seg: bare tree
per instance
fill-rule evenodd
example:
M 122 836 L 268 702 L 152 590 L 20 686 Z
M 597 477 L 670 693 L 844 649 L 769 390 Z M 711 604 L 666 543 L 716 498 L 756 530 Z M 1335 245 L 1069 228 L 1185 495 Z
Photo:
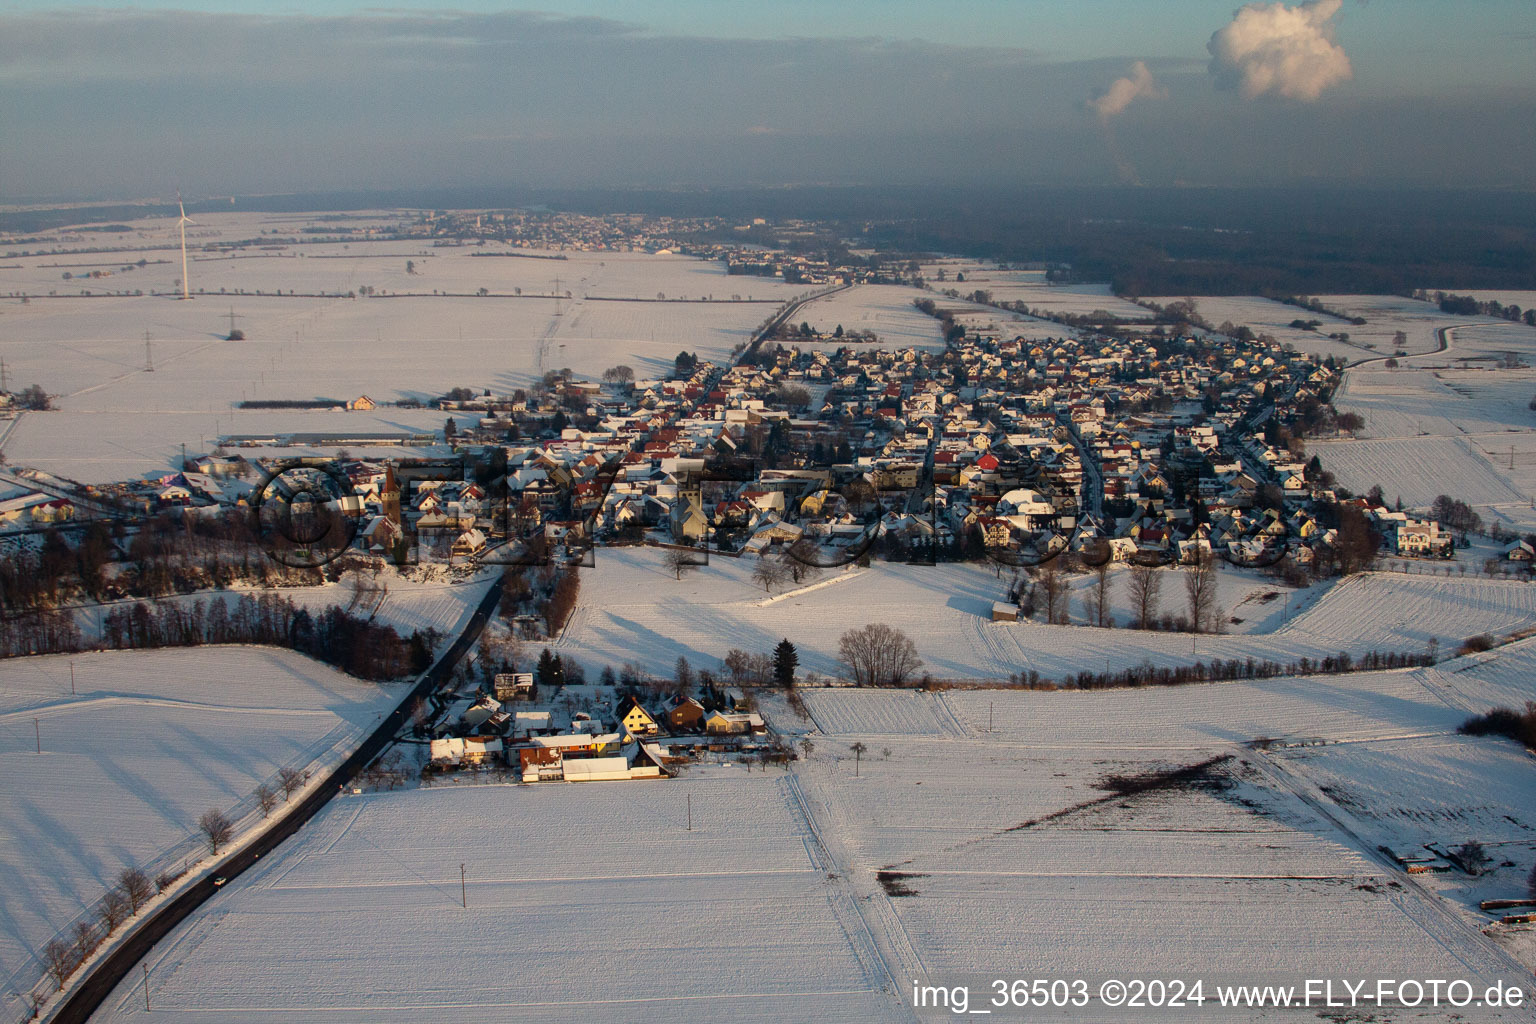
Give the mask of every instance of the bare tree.
M 605 382 L 626 385 L 631 384 L 635 379 L 635 371 L 628 365 L 620 364 L 603 371 L 602 378 Z
M 1057 560 L 1053 559 L 1038 570 L 1036 576 L 1039 593 L 1044 599 L 1047 622 L 1051 624 L 1067 624 L 1069 619 L 1068 606 L 1070 592 L 1067 578 L 1062 572 Z
M 1159 594 L 1163 577 L 1156 567 L 1144 565 L 1132 565 L 1129 575 L 1129 592 L 1135 614 L 1135 628 L 1146 629 L 1150 627 L 1157 614 Z
M 668 548 L 664 557 L 663 562 L 667 569 L 673 572 L 675 579 L 680 580 L 684 574 L 693 571 L 697 566 L 690 551 L 678 548 Z
M 129 902 L 130 912 L 136 914 L 154 893 L 155 889 L 151 880 L 145 872 L 137 868 L 126 868 L 119 874 L 118 881 L 119 887 Z
M 1195 632 L 1211 632 L 1215 629 L 1217 573 L 1211 552 L 1197 546 L 1194 551 L 1193 560 L 1186 571 L 1184 580 L 1191 627 Z
M 276 803 L 276 790 L 264 783 L 258 786 L 255 794 L 264 818 L 268 816 Z
M 1482 843 L 1475 841 L 1469 841 L 1451 851 L 1454 858 L 1469 875 L 1478 876 L 1486 870 L 1491 860 Z
M 862 755 L 868 748 L 861 742 L 856 742 L 850 746 L 851 752 L 855 753 L 856 761 L 856 778 L 859 773 L 859 767 Z
M 764 586 L 766 592 L 771 593 L 774 586 L 783 586 L 790 577 L 790 572 L 781 560 L 761 557 L 753 572 L 752 578 L 754 582 Z
M 839 643 L 839 655 L 857 686 L 899 685 L 922 665 L 912 641 L 902 632 L 885 624 L 877 623 L 843 633 Z
M 97 911 L 97 915 L 102 924 L 105 934 L 111 934 L 131 913 L 129 899 L 119 888 L 113 887 L 105 892 Z
M 1094 568 L 1094 577 L 1085 602 L 1086 617 L 1089 622 L 1100 627 L 1107 627 L 1113 623 L 1110 613 L 1111 603 L 1111 583 L 1109 562 L 1105 562 Z
M 74 952 L 76 965 L 83 961 L 98 946 L 100 941 L 95 924 L 89 920 L 77 920 L 74 925 Z
M 49 941 L 44 948 L 43 957 L 47 972 L 60 989 L 79 963 L 74 946 L 57 938 Z
M 279 783 L 283 791 L 285 800 L 304 785 L 306 774 L 294 769 L 285 767 L 279 770 Z
M 786 552 L 784 562 L 790 576 L 797 585 L 819 576 L 821 569 L 814 561 L 818 552 L 818 545 L 809 538 L 803 538 L 793 543 Z
M 198 826 L 203 833 L 212 854 L 217 854 L 222 846 L 229 841 L 233 833 L 233 824 L 223 812 L 217 809 L 211 809 L 198 818 Z

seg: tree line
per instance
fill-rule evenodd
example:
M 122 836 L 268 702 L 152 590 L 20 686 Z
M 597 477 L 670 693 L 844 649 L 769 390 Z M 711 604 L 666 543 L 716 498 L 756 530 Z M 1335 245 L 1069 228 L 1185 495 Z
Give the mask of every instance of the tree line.
M 365 680 L 391 680 L 426 670 L 442 634 L 430 629 L 403 637 L 392 627 L 368 621 L 333 606 L 316 615 L 283 596 L 246 594 L 188 601 L 143 601 L 110 610 L 103 618 L 101 637 L 86 643 L 70 612 L 46 609 L 22 614 L 10 619 L 0 642 L 0 656 L 10 657 L 49 653 L 71 653 L 91 649 L 128 650 L 235 643 L 264 644 L 290 648 Z
M 1481 315 L 1505 319 L 1514 322 L 1536 326 L 1536 307 L 1523 310 L 1516 304 L 1501 304 L 1495 300 L 1479 300 L 1471 295 L 1460 295 L 1439 291 L 1430 294 L 1421 289 L 1414 294 L 1417 299 L 1436 302 L 1442 312 L 1458 316 L 1468 316 Z

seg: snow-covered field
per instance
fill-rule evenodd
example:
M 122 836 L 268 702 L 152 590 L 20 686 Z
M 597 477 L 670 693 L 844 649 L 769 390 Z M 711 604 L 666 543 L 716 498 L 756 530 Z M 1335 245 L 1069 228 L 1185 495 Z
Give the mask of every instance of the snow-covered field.
M 1341 324 L 1323 329 L 1325 334 L 1340 330 L 1349 334 L 1352 343 L 1373 345 L 1375 355 L 1389 356 L 1393 353 L 1395 332 L 1402 331 L 1409 337 L 1404 349 L 1419 364 L 1448 365 L 1456 356 L 1476 354 L 1462 351 L 1463 332 L 1455 332 L 1447 353 L 1438 353 L 1441 343 L 1438 330 L 1459 325 L 1475 325 L 1477 329 L 1470 334 L 1486 338 L 1499 337 L 1514 345 L 1516 351 L 1530 352 L 1536 344 L 1536 329 L 1489 317 L 1457 317 L 1442 313 L 1436 304 L 1393 295 L 1327 295 L 1318 297 L 1327 307 L 1347 314 L 1367 318 L 1364 325 Z M 1309 316 L 1304 311 L 1298 310 L 1298 315 Z
M 435 397 L 458 385 L 510 391 L 545 371 L 566 366 L 593 378 L 614 364 L 627 363 L 642 377 L 667 371 L 680 348 L 720 362 L 786 299 L 809 290 L 766 279 L 727 277 L 723 265 L 680 256 L 619 252 L 567 252 L 562 259 L 473 256 L 476 252 L 508 251 L 504 245 L 436 249 L 419 243 L 358 241 L 196 258 L 189 273 L 193 286 L 211 292 L 184 303 L 149 291 L 171 292 L 180 273 L 179 251 L 163 248 L 106 255 L 16 257 L 0 268 L 0 356 L 15 386 L 39 385 L 55 398 L 56 412 L 26 415 L 4 442 L 6 458 L 91 483 L 170 469 L 183 443 L 200 451 L 218 436 L 303 431 L 374 433 L 441 429 L 442 417 L 432 412 L 382 408 L 372 413 L 237 412 L 241 400 L 352 399 L 364 393 L 381 402 Z M 210 214 L 191 245 L 297 231 L 292 219 Z M 91 239 L 91 244 L 173 245 L 173 232 L 158 223 L 151 230 Z M 92 266 L 114 271 L 107 279 L 63 281 L 62 273 L 87 274 Z M 231 311 L 246 341 L 227 342 Z M 366 286 L 375 297 L 339 298 Z M 123 272 L 141 257 L 150 264 Z
M 964 259 L 946 259 L 923 265 L 922 272 L 932 288 L 943 290 L 952 288 L 967 296 L 978 290 L 988 291 L 994 301 L 1023 302 L 1030 307 L 1052 314 L 1066 313 L 1085 315 L 1106 311 L 1126 320 L 1151 320 L 1151 312 L 1113 294 L 1107 284 L 1047 284 L 1044 270 L 1002 270 L 992 264 Z M 937 277 L 941 269 L 945 275 L 943 281 Z M 964 281 L 957 280 L 958 273 L 964 275 Z
M 1515 884 L 1536 858 L 1529 821 L 1536 776 L 1508 743 L 1452 736 L 1465 714 L 1431 669 L 1343 677 L 1100 692 L 808 690 L 809 721 L 765 697 L 774 726 L 809 743 L 787 773 L 702 764 L 670 782 L 569 786 L 471 785 L 340 798 L 276 855 L 232 884 L 146 958 L 155 1010 L 202 1023 L 248 1020 L 549 1020 L 949 1020 L 949 1009 L 913 1009 L 911 985 L 973 983 L 971 1007 L 986 1010 L 993 977 L 1131 977 L 1198 978 L 1215 983 L 1300 983 L 1307 978 L 1439 977 L 1529 985 L 1520 936 L 1480 934 L 1485 921 L 1455 879 L 1415 880 L 1384 860 L 1373 845 L 1484 839 L 1515 864 L 1479 881 L 1481 896 Z M 1226 756 L 1206 783 L 1113 796 L 1107 781 Z M 128 978 L 94 1019 L 134 1019 L 140 1011 L 142 978 Z M 1268 1020 L 1269 1013 L 1207 1006 L 1155 1014 L 1169 1020 Z M 1246 746 L 1256 735 L 1320 737 L 1327 746 L 1261 751 Z M 1145 1021 L 1148 1011 L 1094 1007 L 1061 1019 Z M 1391 1011 L 1391 1020 L 1446 1020 L 1444 1010 Z M 1529 1019 L 1472 1007 L 1459 1020 Z
M 1536 524 L 1536 512 L 1530 507 L 1536 496 L 1536 414 L 1528 408 L 1536 387 L 1536 371 L 1525 369 L 1417 370 L 1376 368 L 1350 369 L 1334 400 L 1338 410 L 1359 413 L 1366 421 L 1358 439 L 1336 441 L 1314 440 L 1308 446 L 1347 488 L 1361 494 L 1379 482 L 1389 500 L 1400 494 L 1409 507 L 1425 507 L 1441 492 L 1480 507 L 1486 514 L 1522 531 Z M 1453 333 L 1458 340 L 1474 328 L 1464 328 Z
M 1334 357 L 1347 363 L 1375 355 L 1361 343 L 1375 339 L 1356 338 L 1358 328 L 1345 321 L 1277 301 L 1255 296 L 1200 296 L 1195 300 L 1199 314 L 1215 327 L 1229 320 L 1236 325 L 1246 325 L 1257 334 L 1267 334 L 1303 353 Z M 1321 321 L 1316 331 L 1308 331 L 1289 326 L 1297 319 Z M 1330 339 L 1328 334 L 1347 332 L 1352 340 L 1348 343 Z M 1164 296 L 1153 300 L 1162 305 L 1181 300 L 1179 296 Z
M 236 819 L 253 810 L 256 786 L 273 780 L 279 770 L 341 755 L 399 699 L 399 689 L 361 682 L 289 651 L 234 646 L 0 660 L 0 835 L 0 867 L 7 881 L 0 888 L 0 969 L 7 980 L 2 1005 L 20 1010 L 19 994 L 27 991 L 43 971 L 37 955 L 48 940 L 92 907 L 125 866 L 140 866 L 153 876 L 198 855 L 197 817 L 214 806 Z M 73 662 L 76 693 L 69 688 Z
M 233 883 L 148 957 L 153 1006 L 187 1021 L 437 1021 L 660 1020 L 677 1021 L 902 1020 L 859 910 L 805 820 L 792 779 L 734 769 L 677 783 L 527 787 L 477 786 L 340 798 L 263 865 Z M 137 1020 L 143 996 L 132 980 L 107 999 L 95 1020 Z M 460 862 L 467 878 L 467 909 L 461 905 Z
M 377 573 L 348 571 L 339 582 L 315 586 L 298 586 L 267 589 L 239 588 L 225 591 L 203 592 L 165 600 L 209 603 L 216 600 L 234 601 L 246 594 L 258 597 L 268 593 L 289 601 L 317 616 L 334 605 L 360 618 L 391 627 L 407 638 L 413 631 L 433 628 L 448 637 L 460 633 L 498 571 L 490 568 L 474 576 L 453 578 L 439 565 L 410 570 L 409 578 L 388 564 L 381 564 Z M 75 611 L 76 619 L 87 636 L 100 636 L 105 615 L 114 608 L 135 603 L 130 600 L 116 603 L 83 605 Z
M 938 352 L 944 348 L 939 321 L 916 308 L 912 302 L 925 298 L 940 301 L 944 298 L 919 289 L 896 285 L 857 285 L 804 305 L 797 314 L 797 322 L 808 322 L 816 331 L 831 335 L 840 324 L 847 331 L 871 331 L 879 338 L 873 346 L 861 342 L 859 347 L 875 347 L 893 350 L 911 347 Z M 833 347 L 844 343 L 835 341 L 821 347 Z
M 1478 931 L 1489 919 L 1475 911 L 1475 899 L 1518 893 L 1536 855 L 1531 809 L 1536 780 L 1528 758 L 1506 741 L 1455 737 L 1471 687 L 1449 691 L 1441 675 L 1463 666 L 1454 661 L 1434 669 L 1133 691 L 1037 693 L 953 690 L 932 694 L 824 689 L 806 694 L 817 752 L 797 771 L 826 832 L 846 835 L 849 876 L 885 904 L 871 873 L 882 868 L 908 872 L 915 896 L 888 900 L 893 949 L 910 973 L 972 975 L 992 966 L 987 957 L 1026 962 L 1044 976 L 1189 971 L 1235 980 L 1447 970 L 1455 977 L 1529 978 Z M 1374 855 L 1377 843 L 1412 853 L 1427 841 L 1448 848 L 1474 838 L 1514 863 L 1478 880 L 1446 877 L 1423 887 Z M 1222 771 L 1232 788 L 1136 795 L 1074 810 L 1105 795 L 1099 780 L 1224 755 L 1235 757 Z M 1478 656 L 1490 666 L 1511 658 L 1508 699 L 1536 696 L 1523 644 L 1502 653 Z M 1319 739 L 1327 745 L 1259 751 L 1245 745 L 1259 736 Z M 1529 963 L 1532 952 L 1517 933 L 1499 938 Z M 853 742 L 867 748 L 854 781 Z
M 1242 572 L 1222 584 L 1223 600 L 1239 597 L 1230 610 L 1253 633 L 1212 636 L 990 621 L 991 603 L 1003 598 L 1007 585 L 984 567 L 964 565 L 921 567 L 877 563 L 870 568 L 827 572 L 816 584 L 769 597 L 751 582 L 753 559 L 715 558 L 708 567 L 674 580 L 655 549 L 602 550 L 583 583 L 581 604 L 556 646 L 593 669 L 632 661 L 666 676 L 681 653 L 697 666 L 715 666 L 731 647 L 767 653 L 784 636 L 798 647 L 802 670 L 838 675 L 837 639 L 847 630 L 882 621 L 910 635 L 924 664 L 922 671 L 941 679 L 1003 679 L 1029 669 L 1056 680 L 1077 672 L 1249 657 L 1282 661 L 1370 651 L 1421 652 L 1432 637 L 1446 650 L 1465 636 L 1488 631 L 1501 635 L 1530 624 L 1536 613 L 1536 590 L 1520 583 L 1376 573 L 1353 577 L 1324 592 L 1289 592 Z M 1186 602 L 1179 570 L 1166 570 L 1160 607 L 1176 614 Z M 1125 621 L 1124 581 L 1114 583 L 1119 618 Z M 1073 621 L 1082 621 L 1080 602 L 1073 600 Z M 1280 590 L 1281 596 L 1260 602 L 1260 596 Z M 1074 583 L 1079 594 L 1088 581 Z
M 1536 370 L 1395 370 L 1374 368 L 1349 370 L 1334 400 L 1339 410 L 1357 412 L 1366 422 L 1362 437 L 1411 437 L 1415 436 L 1529 432 L 1536 429 L 1536 413 L 1528 408 L 1536 387 Z
M 1394 503 L 1399 496 L 1408 508 L 1427 508 L 1439 494 L 1447 494 L 1476 506 L 1529 505 L 1528 496 L 1512 487 L 1508 479 L 1482 453 L 1475 438 L 1430 435 L 1426 437 L 1313 443 L 1309 450 L 1321 458 L 1325 467 L 1334 472 L 1341 484 L 1359 495 L 1380 483 L 1386 500 Z M 1536 437 L 1521 447 L 1536 447 Z M 1425 467 L 1434 467 L 1434 473 L 1425 473 Z

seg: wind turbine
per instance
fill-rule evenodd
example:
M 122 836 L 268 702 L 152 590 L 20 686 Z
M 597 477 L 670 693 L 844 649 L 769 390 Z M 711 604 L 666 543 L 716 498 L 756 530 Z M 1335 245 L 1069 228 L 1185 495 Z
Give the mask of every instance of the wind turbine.
M 190 300 L 185 235 L 185 225 L 197 223 L 186 216 L 181 195 L 178 190 L 177 194 L 180 217 L 178 224 L 180 232 L 183 296 L 184 300 Z

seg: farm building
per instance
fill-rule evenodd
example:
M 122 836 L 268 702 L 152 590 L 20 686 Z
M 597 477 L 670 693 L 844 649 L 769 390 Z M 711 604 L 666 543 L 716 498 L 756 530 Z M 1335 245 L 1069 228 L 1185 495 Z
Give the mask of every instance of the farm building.
M 452 737 L 431 740 L 431 760 L 434 765 L 454 767 L 465 765 L 478 765 L 500 756 L 503 750 L 502 739 L 494 737 Z
M 531 698 L 534 690 L 534 679 L 532 673 L 497 673 L 494 679 L 495 696 L 497 700 L 505 702 L 510 700 Z
M 705 721 L 705 731 L 710 734 L 719 735 L 741 734 L 764 731 L 765 727 L 763 720 L 757 713 L 736 713 L 714 712 Z

